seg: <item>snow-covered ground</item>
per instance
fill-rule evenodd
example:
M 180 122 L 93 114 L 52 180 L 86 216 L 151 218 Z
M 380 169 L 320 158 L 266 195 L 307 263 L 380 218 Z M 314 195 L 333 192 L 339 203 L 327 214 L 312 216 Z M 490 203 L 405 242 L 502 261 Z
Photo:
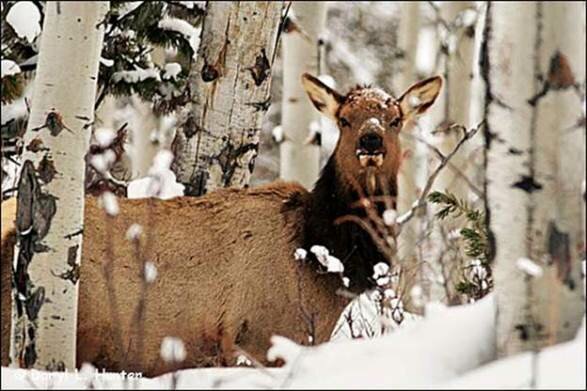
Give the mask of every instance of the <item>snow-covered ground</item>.
M 2 389 L 31 388 L 129 388 L 134 389 L 171 388 L 174 380 L 178 389 L 219 388 L 384 388 L 390 389 L 405 388 L 531 388 L 533 380 L 537 388 L 585 388 L 585 321 L 575 341 L 545 349 L 535 356 L 531 352 L 492 362 L 495 352 L 493 345 L 495 305 L 491 295 L 474 304 L 456 307 L 428 306 L 426 318 L 408 323 L 393 333 L 375 339 L 342 340 L 315 347 L 303 347 L 281 337 L 273 337 L 273 346 L 268 353 L 269 358 L 284 358 L 285 367 L 268 369 L 236 368 L 213 368 L 185 370 L 151 379 L 126 379 L 119 374 L 97 374 L 89 365 L 77 373 L 51 373 L 28 370 L 2 368 Z

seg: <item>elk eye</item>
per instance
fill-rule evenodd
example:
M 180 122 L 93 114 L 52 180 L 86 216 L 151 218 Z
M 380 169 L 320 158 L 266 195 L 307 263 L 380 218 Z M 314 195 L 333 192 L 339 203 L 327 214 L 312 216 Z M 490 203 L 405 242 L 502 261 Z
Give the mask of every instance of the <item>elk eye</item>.
M 341 128 L 342 127 L 350 127 L 350 124 L 348 120 L 343 117 L 342 116 L 339 120 Z
M 401 118 L 398 117 L 391 121 L 389 125 L 391 128 L 395 128 L 399 126 L 401 122 Z

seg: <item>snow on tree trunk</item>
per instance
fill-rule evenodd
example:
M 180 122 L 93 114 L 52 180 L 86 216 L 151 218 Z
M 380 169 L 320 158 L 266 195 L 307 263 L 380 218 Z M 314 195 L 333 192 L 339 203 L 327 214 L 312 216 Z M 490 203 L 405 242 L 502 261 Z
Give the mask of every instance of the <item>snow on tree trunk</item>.
M 73 370 L 75 366 L 78 278 L 83 226 L 84 190 L 84 156 L 88 147 L 94 112 L 98 66 L 103 38 L 102 21 L 108 9 L 109 2 L 48 2 L 45 7 L 45 18 L 32 103 L 32 109 L 25 138 L 26 151 L 23 156 L 23 166 L 18 188 L 18 207 L 17 218 L 18 240 L 15 259 L 15 277 L 11 350 L 11 361 L 21 367 L 54 370 Z
M 295 27 L 286 28 L 282 37 L 283 59 L 283 80 L 282 124 L 284 139 L 280 146 L 280 177 L 285 180 L 291 180 L 298 181 L 307 188 L 311 188 L 319 176 L 320 152 L 320 139 L 315 138 L 310 142 L 312 132 L 319 128 L 320 114 L 312 106 L 301 85 L 301 76 L 305 71 L 315 75 L 323 73 L 320 64 L 318 40 L 325 26 L 327 4 L 323 2 L 293 2 L 291 10 Z
M 178 126 L 173 146 L 175 157 L 172 167 L 179 182 L 185 185 L 185 195 L 197 196 L 221 187 L 242 187 L 248 184 L 253 168 L 259 145 L 259 136 L 262 120 L 270 104 L 271 68 L 273 61 L 282 6 L 282 2 L 208 2 L 197 60 L 192 69 L 190 86 L 192 94 L 192 108 Z
M 581 184 L 585 174 L 585 127 L 582 106 L 585 95 L 585 4 L 537 2 L 533 3 L 490 3 L 487 16 L 486 45 L 482 63 L 486 82 L 486 179 L 489 227 L 494 237 L 494 278 L 498 304 L 497 321 L 497 340 L 498 354 L 505 355 L 531 349 L 536 350 L 544 346 L 573 338 L 584 315 L 580 252 L 585 246 L 581 222 Z

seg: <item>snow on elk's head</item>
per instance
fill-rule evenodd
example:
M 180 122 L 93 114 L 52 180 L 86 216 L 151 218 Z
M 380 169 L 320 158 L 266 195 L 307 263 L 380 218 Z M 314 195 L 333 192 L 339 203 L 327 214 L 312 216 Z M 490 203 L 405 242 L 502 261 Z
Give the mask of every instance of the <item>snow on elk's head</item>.
M 351 186 L 359 186 L 368 194 L 373 194 L 383 186 L 392 189 L 392 193 L 396 192 L 396 180 L 401 158 L 401 151 L 399 141 L 399 133 L 407 121 L 415 116 L 424 112 L 433 104 L 442 86 L 442 79 L 437 76 L 419 82 L 411 86 L 397 99 L 391 96 L 381 89 L 368 87 L 356 87 L 345 96 L 330 88 L 314 77 L 306 73 L 302 77 L 303 87 L 315 107 L 338 125 L 340 132 L 339 140 L 333 155 L 337 169 Z

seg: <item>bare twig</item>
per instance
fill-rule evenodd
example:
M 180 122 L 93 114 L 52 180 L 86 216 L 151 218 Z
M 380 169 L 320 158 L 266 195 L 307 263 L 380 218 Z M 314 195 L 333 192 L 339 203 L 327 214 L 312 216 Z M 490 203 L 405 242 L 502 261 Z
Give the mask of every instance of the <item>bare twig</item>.
M 401 227 L 410 220 L 411 220 L 417 211 L 419 209 L 426 205 L 426 197 L 432 188 L 435 180 L 444 167 L 446 167 L 451 158 L 457 153 L 463 144 L 474 136 L 484 125 L 484 121 L 482 121 L 474 128 L 468 131 L 461 126 L 464 134 L 462 138 L 448 155 L 444 155 L 438 151 L 440 160 L 440 162 L 436 168 L 429 177 L 419 197 L 413 205 L 411 209 L 397 218 L 397 224 Z
M 289 13 L 290 9 L 292 5 L 292 1 L 289 1 L 287 5 L 283 7 L 283 12 L 282 14 L 280 23 L 278 27 L 278 31 L 276 35 L 276 39 L 274 47 L 273 52 L 271 63 L 271 67 L 272 67 L 275 61 L 278 49 L 279 44 Z
M 480 198 L 482 198 L 483 192 L 472 182 L 470 178 L 465 175 L 462 171 L 451 162 L 449 161 L 447 165 L 449 169 L 450 169 L 467 184 L 472 191 Z M 428 142 L 424 139 L 414 134 L 408 133 L 402 133 L 401 136 L 411 138 L 423 144 L 429 149 L 441 160 L 445 158 L 444 154 L 435 146 Z

